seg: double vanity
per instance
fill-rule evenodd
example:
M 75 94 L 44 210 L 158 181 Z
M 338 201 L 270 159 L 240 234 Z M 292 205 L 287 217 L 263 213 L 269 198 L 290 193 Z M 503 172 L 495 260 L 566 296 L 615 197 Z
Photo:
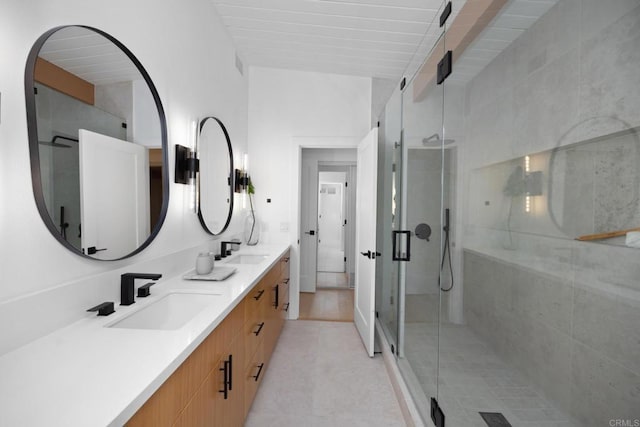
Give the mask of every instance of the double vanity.
M 114 425 L 185 426 L 242 425 L 266 370 L 289 308 L 289 248 L 284 245 L 262 245 L 242 249 L 218 264 L 236 267 L 236 273 L 222 282 L 183 280 L 181 276 L 163 278 L 152 288 L 150 297 L 137 299 L 131 306 L 116 306 L 116 312 L 109 316 L 97 316 L 87 313 L 86 318 L 5 355 L 0 360 L 0 399 L 3 403 L 3 411 L 0 415 L 0 425 L 38 425 L 95 426 Z
M 249 172 L 235 168 L 231 138 L 223 122 L 210 114 L 194 123 L 185 146 L 169 143 L 166 117 L 158 91 L 142 64 L 124 44 L 100 29 L 84 26 L 63 26 L 49 29 L 36 40 L 28 56 L 24 80 L 33 193 L 36 207 L 49 232 L 64 248 L 97 268 L 84 278 L 82 292 L 72 292 L 76 283 L 54 283 L 46 290 L 57 297 L 28 306 L 31 314 L 43 333 L 29 343 L 0 356 L 0 426 L 28 426 L 183 425 L 187 426 L 242 425 L 265 372 L 289 308 L 289 248 L 286 244 L 246 246 L 227 255 L 227 244 L 236 246 L 236 241 L 220 242 L 223 258 L 217 265 L 236 272 L 220 281 L 184 280 L 193 275 L 193 264 L 186 265 L 184 255 L 202 246 L 213 246 L 209 236 L 230 240 L 241 230 L 227 230 L 234 214 L 234 203 L 249 196 Z M 184 207 L 203 228 L 203 236 L 173 232 L 178 247 L 158 259 L 138 258 L 133 264 L 120 261 L 143 252 L 160 232 L 168 214 L 170 189 L 185 184 L 193 196 Z M 99 76 L 77 64 L 92 56 L 110 57 L 117 66 L 101 65 Z M 139 265 L 161 266 L 149 274 L 140 274 Z M 134 283 L 135 279 L 160 279 L 156 284 Z M 6 325 L 2 326 L 20 331 L 24 324 Z M 169 164 L 169 151 L 175 152 L 175 164 Z M 120 284 L 121 301 L 113 301 Z M 113 261 L 119 262 L 109 269 L 104 264 Z M 88 314 L 78 307 L 92 308 Z M 69 276 L 85 273 L 69 271 Z

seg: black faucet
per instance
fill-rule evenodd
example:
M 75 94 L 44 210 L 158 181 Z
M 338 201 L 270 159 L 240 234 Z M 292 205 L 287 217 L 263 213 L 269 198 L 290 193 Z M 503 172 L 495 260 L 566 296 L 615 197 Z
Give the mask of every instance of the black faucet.
M 227 241 L 222 241 L 221 244 L 221 252 L 220 254 L 221 258 L 225 258 L 226 256 L 230 255 L 231 250 L 227 250 L 227 245 L 235 244 L 239 244 L 239 242 Z
M 127 306 L 135 303 L 134 294 L 134 279 L 142 279 L 157 280 L 161 278 L 162 274 L 129 273 L 128 273 L 126 273 L 121 275 L 121 305 Z

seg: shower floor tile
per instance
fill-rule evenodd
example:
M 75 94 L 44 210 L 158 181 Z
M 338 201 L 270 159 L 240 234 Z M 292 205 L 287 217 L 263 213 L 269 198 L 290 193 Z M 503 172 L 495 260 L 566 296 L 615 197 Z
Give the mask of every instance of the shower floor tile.
M 427 393 L 435 393 L 433 374 L 437 363 L 438 345 L 440 349 L 439 374 L 438 380 L 439 392 L 439 401 L 450 426 L 487 426 L 478 412 L 501 412 L 513 427 L 579 427 L 579 425 L 544 396 L 542 392 L 517 370 L 499 358 L 487 343 L 465 326 L 451 325 L 440 325 L 440 339 L 434 339 L 438 332 L 438 325 L 433 323 L 414 323 L 405 323 L 405 357 L 415 373 L 422 389 Z M 431 375 L 426 376 L 427 366 Z

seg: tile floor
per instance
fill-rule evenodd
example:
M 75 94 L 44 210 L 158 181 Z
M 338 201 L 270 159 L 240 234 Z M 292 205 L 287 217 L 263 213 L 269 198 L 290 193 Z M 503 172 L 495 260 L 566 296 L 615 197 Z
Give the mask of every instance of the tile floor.
M 466 326 L 443 324 L 440 328 L 439 344 L 440 348 L 439 375 L 439 403 L 443 407 L 447 420 L 447 425 L 454 427 L 487 427 L 478 412 L 502 412 L 513 427 L 576 427 L 580 426 L 573 421 L 517 370 L 499 358 L 485 342 Z M 427 398 L 434 395 L 435 391 L 438 341 L 438 324 L 426 323 L 405 323 L 405 355 L 411 370 Z
M 359 336 L 353 323 L 347 323 L 297 320 L 286 323 L 246 422 L 245 427 L 264 427 L 268 426 L 289 427 L 383 427 L 406 426 L 403 419 L 381 356 L 371 359 L 366 355 Z

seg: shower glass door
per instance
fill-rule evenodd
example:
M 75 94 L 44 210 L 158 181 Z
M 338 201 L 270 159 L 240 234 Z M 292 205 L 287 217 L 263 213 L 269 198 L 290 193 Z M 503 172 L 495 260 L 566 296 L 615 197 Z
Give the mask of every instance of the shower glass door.
M 399 321 L 401 300 L 398 293 L 399 286 L 398 263 L 392 261 L 392 240 L 393 232 L 400 229 L 400 206 L 402 166 L 402 156 L 401 107 L 402 97 L 400 87 L 397 86 L 380 117 L 379 136 L 379 158 L 378 162 L 379 192 L 384 197 L 378 197 L 378 216 L 377 247 L 382 256 L 377 258 L 376 269 L 376 310 L 379 324 L 382 328 L 394 354 L 398 353 L 399 345 Z
M 443 115 L 444 87 L 436 83 L 436 68 L 430 63 L 425 63 L 407 84 L 402 93 L 402 144 L 400 148 L 402 160 L 401 197 L 398 216 L 400 230 L 406 234 L 398 237 L 399 257 L 407 260 L 396 262 L 401 303 L 400 308 L 398 364 L 424 420 L 430 419 L 430 398 L 438 396 L 438 375 L 440 296 L 438 283 L 443 239 L 443 230 L 442 214 L 443 200 L 449 197 L 448 183 L 443 178 L 443 164 L 449 161 L 449 154 L 443 150 Z M 440 58 L 444 55 L 443 34 L 439 34 L 429 57 Z M 408 234 L 410 241 L 406 246 L 406 257 L 402 251 L 405 247 L 403 240 Z

